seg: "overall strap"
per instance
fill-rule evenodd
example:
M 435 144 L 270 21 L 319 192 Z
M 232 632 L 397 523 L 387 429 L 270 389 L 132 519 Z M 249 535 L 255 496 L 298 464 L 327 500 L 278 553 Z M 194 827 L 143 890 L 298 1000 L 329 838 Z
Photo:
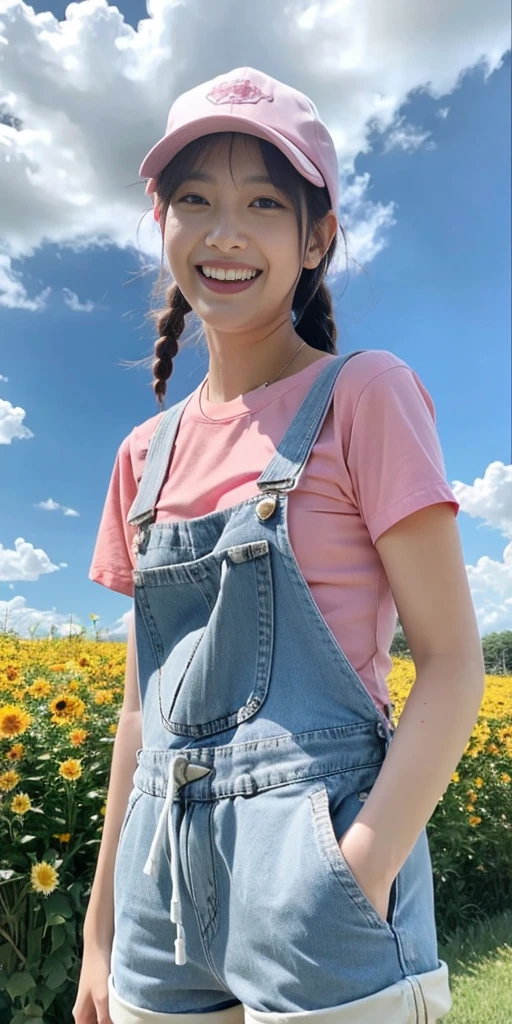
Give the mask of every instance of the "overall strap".
M 285 433 L 275 454 L 256 482 L 261 491 L 286 491 L 295 489 L 302 471 L 314 445 L 330 406 L 337 377 L 346 362 L 362 350 L 358 350 L 344 356 L 340 356 L 329 362 L 326 368 L 321 371 L 303 400 L 294 418 Z
M 138 491 L 126 518 L 128 523 L 134 526 L 140 526 L 146 522 L 153 522 L 156 517 L 156 505 L 167 474 L 170 458 L 174 444 L 180 420 L 185 407 L 192 397 L 192 393 L 166 411 L 162 417 L 150 439 L 143 473 Z
M 303 401 L 282 440 L 276 453 L 257 481 L 260 490 L 289 490 L 296 487 L 300 473 L 308 458 L 328 411 L 336 379 L 344 364 L 358 351 L 335 359 L 321 372 Z M 143 474 L 137 494 L 127 516 L 127 522 L 133 526 L 140 526 L 156 519 L 156 504 L 167 475 L 169 463 L 180 420 L 185 407 L 192 397 L 192 393 L 165 412 L 150 439 Z

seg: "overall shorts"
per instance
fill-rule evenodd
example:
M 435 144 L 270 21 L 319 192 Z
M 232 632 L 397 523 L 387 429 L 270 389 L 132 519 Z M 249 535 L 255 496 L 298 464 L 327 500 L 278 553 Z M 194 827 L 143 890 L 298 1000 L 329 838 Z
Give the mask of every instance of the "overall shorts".
M 296 486 L 328 411 L 338 373 L 353 354 L 334 358 L 314 381 L 274 455 L 258 480 L 259 495 L 226 509 L 185 521 L 155 522 L 155 507 L 168 470 L 180 417 L 190 395 L 163 414 L 151 439 L 141 483 L 127 518 L 135 526 L 134 608 L 143 736 L 116 856 L 114 879 L 115 927 L 108 987 L 112 1024 L 184 1024 L 186 1014 L 204 1015 L 205 1024 L 249 1024 L 318 1018 L 329 1024 L 431 1024 L 447 1014 L 452 1004 L 447 965 L 438 958 L 430 851 L 424 829 L 393 884 L 386 919 L 380 915 L 357 883 L 337 843 L 354 820 L 374 784 L 393 737 L 393 721 L 377 707 L 322 616 L 292 551 L 287 528 L 287 493 Z

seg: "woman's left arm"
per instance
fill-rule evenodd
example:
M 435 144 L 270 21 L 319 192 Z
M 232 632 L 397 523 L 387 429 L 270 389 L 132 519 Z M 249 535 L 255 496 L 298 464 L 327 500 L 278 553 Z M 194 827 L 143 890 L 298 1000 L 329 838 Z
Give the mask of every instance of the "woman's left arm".
M 361 811 L 340 842 L 340 847 L 363 888 L 385 915 L 386 894 L 449 784 L 477 720 L 485 688 L 485 671 L 482 649 L 454 511 L 448 503 L 436 503 L 405 517 L 378 538 L 375 545 L 385 570 L 416 669 L 416 678 L 404 707 L 379 775 Z

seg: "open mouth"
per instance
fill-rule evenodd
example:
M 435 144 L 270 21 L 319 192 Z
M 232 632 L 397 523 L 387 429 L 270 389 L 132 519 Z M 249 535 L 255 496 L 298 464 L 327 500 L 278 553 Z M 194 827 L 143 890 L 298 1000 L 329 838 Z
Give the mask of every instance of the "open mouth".
M 207 277 L 203 271 L 201 265 L 196 265 L 196 270 L 203 284 L 212 291 L 229 293 L 245 290 L 251 286 L 261 275 L 264 271 L 257 270 L 254 276 L 248 278 L 242 279 L 227 280 L 214 277 Z

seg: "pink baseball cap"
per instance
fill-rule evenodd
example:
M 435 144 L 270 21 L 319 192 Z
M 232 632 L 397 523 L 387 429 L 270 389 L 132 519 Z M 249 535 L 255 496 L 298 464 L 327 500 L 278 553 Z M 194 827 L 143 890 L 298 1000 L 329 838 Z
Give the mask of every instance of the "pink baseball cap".
M 269 141 L 282 151 L 301 175 L 319 187 L 327 187 L 332 208 L 337 214 L 339 198 L 339 169 L 334 143 L 313 102 L 304 94 L 294 88 L 250 67 L 241 67 L 216 77 L 179 95 L 170 108 L 165 135 L 148 153 L 141 164 L 139 175 L 148 179 L 145 191 L 151 196 L 156 186 L 155 178 L 180 149 L 200 136 L 225 131 L 240 131 Z

